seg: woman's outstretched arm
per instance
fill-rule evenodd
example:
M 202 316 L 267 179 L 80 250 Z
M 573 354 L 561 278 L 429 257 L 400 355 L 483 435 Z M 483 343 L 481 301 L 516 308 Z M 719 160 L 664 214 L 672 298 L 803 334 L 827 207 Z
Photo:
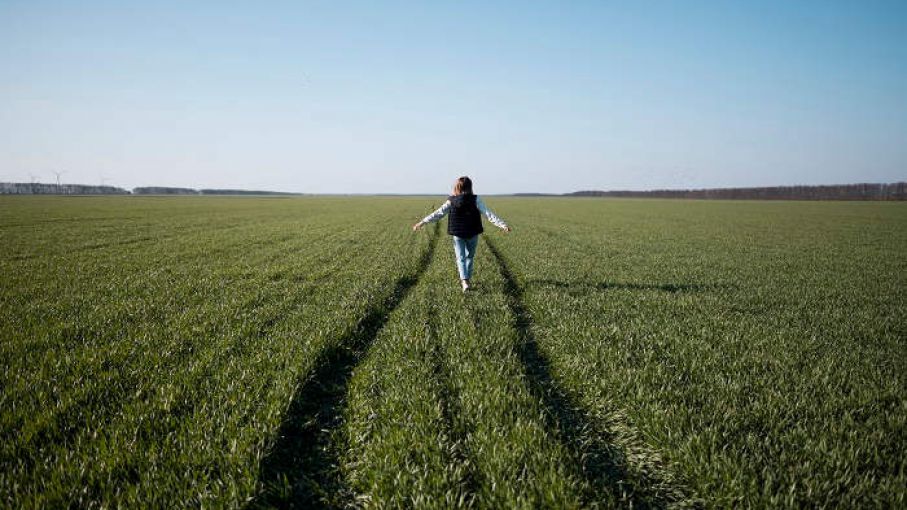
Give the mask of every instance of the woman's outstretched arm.
M 477 197 L 476 205 L 480 212 L 485 215 L 490 222 L 502 229 L 508 232 L 512 229 L 500 218 L 491 211 L 484 203 L 480 197 Z
M 442 218 L 447 214 L 449 210 L 451 205 L 448 199 L 443 205 L 420 221 L 414 224 L 412 228 L 414 231 L 420 229 L 423 225 L 434 222 L 438 221 Z

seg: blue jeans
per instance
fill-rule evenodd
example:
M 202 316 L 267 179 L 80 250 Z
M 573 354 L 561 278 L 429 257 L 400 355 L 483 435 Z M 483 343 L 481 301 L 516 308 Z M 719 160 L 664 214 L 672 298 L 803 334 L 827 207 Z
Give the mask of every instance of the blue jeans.
M 473 262 L 478 242 L 479 236 L 477 235 L 470 238 L 461 238 L 453 235 L 453 241 L 457 267 L 459 273 L 460 279 L 470 279 L 473 271 Z

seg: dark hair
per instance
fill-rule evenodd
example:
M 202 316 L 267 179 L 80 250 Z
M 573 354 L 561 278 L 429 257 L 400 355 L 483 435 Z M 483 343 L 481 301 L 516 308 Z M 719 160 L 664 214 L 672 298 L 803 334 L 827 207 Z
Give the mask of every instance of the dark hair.
M 454 195 L 467 194 L 473 194 L 472 187 L 472 182 L 470 178 L 466 176 L 462 176 L 457 179 L 454 185 L 453 192 Z

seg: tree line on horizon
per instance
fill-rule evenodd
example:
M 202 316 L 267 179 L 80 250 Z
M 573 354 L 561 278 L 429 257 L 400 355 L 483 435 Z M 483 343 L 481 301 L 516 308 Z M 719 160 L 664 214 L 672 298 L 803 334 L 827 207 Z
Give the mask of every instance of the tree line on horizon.
M 867 200 L 876 201 L 907 200 L 907 182 L 897 182 L 895 183 L 865 183 L 838 185 L 813 185 L 734 188 L 695 189 L 636 191 L 625 190 L 609 191 L 590 190 L 568 193 L 564 196 L 589 197 L 660 198 L 754 200 Z
M 645 191 L 619 190 L 610 191 L 600 190 L 586 190 L 557 195 L 538 193 L 519 193 L 514 195 L 521 196 L 613 197 L 632 198 L 718 199 L 741 200 L 845 200 L 898 201 L 907 200 L 907 182 L 890 183 L 867 183 L 836 185 L 808 185 L 740 188 L 687 189 L 673 190 L 669 189 Z M 114 186 L 100 185 L 31 183 L 4 183 L 0 184 L 0 194 L 25 195 L 270 195 L 287 196 L 302 195 L 298 193 L 267 191 L 226 189 L 200 189 L 173 187 L 137 187 L 130 190 Z
M 0 183 L 0 194 L 29 195 L 300 195 L 296 193 L 252 190 L 220 189 L 199 189 L 172 187 L 137 187 L 130 190 L 114 186 L 100 185 L 32 183 L 5 183 Z

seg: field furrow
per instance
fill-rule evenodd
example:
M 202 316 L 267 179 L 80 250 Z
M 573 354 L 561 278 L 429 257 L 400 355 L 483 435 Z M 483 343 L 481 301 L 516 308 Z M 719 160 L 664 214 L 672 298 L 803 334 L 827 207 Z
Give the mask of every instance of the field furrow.
M 426 274 L 393 314 L 352 376 L 342 437 L 338 438 L 345 449 L 343 457 L 343 472 L 357 504 L 372 507 L 467 508 L 475 504 L 476 489 L 472 465 L 465 452 L 466 432 L 455 427 L 455 417 L 459 415 L 458 397 L 452 389 L 447 360 L 438 328 L 437 279 L 433 277 L 439 268 L 449 268 L 449 258 L 437 253 Z
M 436 228 L 432 237 L 414 266 L 404 266 L 397 280 L 378 290 L 369 307 L 353 328 L 342 337 L 326 345 L 313 361 L 313 371 L 294 394 L 285 418 L 268 453 L 261 461 L 260 491 L 254 506 L 342 506 L 350 494 L 340 472 L 340 447 L 336 444 L 349 381 L 360 359 L 367 352 L 393 312 L 405 299 L 432 261 L 438 233 Z
M 519 354 L 520 337 L 506 301 L 502 278 L 495 271 L 494 260 L 480 254 L 475 292 L 463 294 L 458 285 L 448 238 L 447 263 L 439 266 L 427 276 L 426 281 L 435 287 L 437 335 L 446 375 L 457 413 L 452 415 L 455 436 L 464 438 L 464 454 L 471 464 L 474 482 L 474 497 L 485 507 L 576 507 L 583 501 L 585 483 L 569 448 L 560 440 L 559 433 L 549 421 L 545 402 L 535 394 Z
M 535 324 L 524 300 L 524 290 L 512 271 L 506 257 L 501 253 L 492 240 L 485 238 L 485 244 L 491 253 L 503 279 L 503 287 L 519 338 L 519 355 L 536 396 L 545 403 L 551 423 L 559 432 L 563 441 L 571 447 L 591 490 L 586 496 L 594 503 L 618 504 L 630 507 L 659 508 L 683 504 L 690 505 L 695 504 L 685 494 L 686 490 L 665 467 L 656 453 L 628 440 L 636 435 L 614 415 L 595 415 L 577 401 L 576 395 L 570 395 L 563 382 L 555 379 L 547 354 L 541 351 L 535 336 Z

